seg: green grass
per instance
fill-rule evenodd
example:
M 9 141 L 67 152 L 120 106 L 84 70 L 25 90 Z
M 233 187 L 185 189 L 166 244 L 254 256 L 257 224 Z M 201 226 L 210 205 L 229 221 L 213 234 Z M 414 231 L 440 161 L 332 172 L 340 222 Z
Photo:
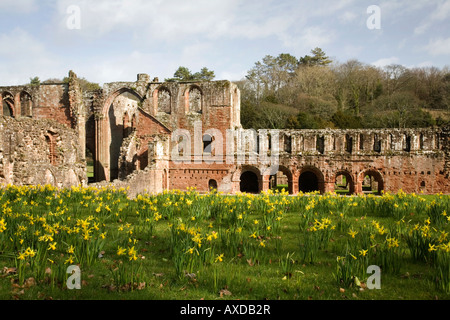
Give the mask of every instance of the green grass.
M 232 299 L 253 300 L 340 300 L 353 299 L 358 300 L 449 299 L 449 292 L 437 289 L 434 279 L 434 260 L 420 261 L 413 259 L 405 240 L 410 229 L 416 224 L 424 225 L 431 204 L 436 203 L 447 210 L 450 202 L 448 196 L 421 196 L 401 195 L 377 197 L 300 196 L 294 197 L 279 194 L 256 196 L 225 196 L 214 194 L 200 196 L 193 191 L 168 193 L 160 196 L 129 200 L 123 190 L 74 189 L 70 190 L 12 188 L 1 190 L 1 209 L 0 220 L 5 219 L 6 229 L 1 233 L 0 268 L 0 299 L 119 300 L 123 299 L 166 300 Z M 92 229 L 88 248 L 95 248 L 93 244 L 97 239 L 104 246 L 94 252 L 95 259 L 91 265 L 80 263 L 82 282 L 82 290 L 68 290 L 63 279 L 52 281 L 49 274 L 40 277 L 27 265 L 24 279 L 30 282 L 18 283 L 18 273 L 4 271 L 16 266 L 18 253 L 30 246 L 35 249 L 41 244 L 30 231 L 42 231 L 49 226 L 55 227 L 54 240 L 57 244 L 57 251 L 44 249 L 54 263 L 40 260 L 40 265 L 55 272 L 58 267 L 65 269 L 64 261 L 69 257 L 64 242 L 81 243 L 74 234 L 66 235 L 63 226 L 74 226 L 77 219 L 81 220 L 89 218 L 91 228 L 94 222 L 98 223 L 99 231 Z M 393 272 L 382 266 L 381 290 L 362 290 L 355 285 L 346 286 L 336 280 L 337 257 L 345 255 L 348 243 L 354 255 L 358 257 L 358 249 L 367 249 L 364 234 L 367 229 L 373 231 L 373 220 L 386 228 L 387 234 L 374 236 L 369 263 L 378 264 L 387 235 L 399 237 L 401 253 L 398 270 Z M 191 236 L 184 238 L 181 230 L 174 227 L 181 222 L 202 232 L 202 246 L 196 248 L 205 255 L 205 261 L 196 260 L 190 276 L 175 271 L 174 247 L 190 248 L 194 243 Z M 331 235 L 327 242 L 318 242 L 320 249 L 313 253 L 313 262 L 302 260 L 302 252 L 311 249 L 304 246 L 306 236 L 314 225 L 314 220 L 329 219 L 334 230 L 328 229 Z M 115 283 L 113 275 L 121 261 L 126 270 L 123 274 L 126 279 L 131 279 L 131 268 L 137 270 L 132 283 L 126 280 L 119 284 Z M 129 262 L 129 256 L 117 256 L 118 246 L 125 248 L 136 247 L 138 260 Z M 242 225 L 241 239 L 225 241 L 225 235 L 236 229 Z M 448 232 L 450 226 L 446 223 L 433 226 L 438 232 L 431 234 L 435 241 L 441 232 Z M 213 230 L 219 234 L 219 238 L 209 243 L 205 237 Z M 359 231 L 354 240 L 349 234 L 350 229 Z M 358 277 L 363 283 L 369 275 L 359 273 Z M 278 226 L 275 218 L 278 214 L 283 217 Z M 36 221 L 37 217 L 46 217 L 46 223 Z M 155 222 L 154 211 L 162 216 Z M 106 232 L 106 238 L 102 242 L 99 235 Z M 20 231 L 18 225 L 26 226 L 27 231 Z M 29 225 L 30 215 L 35 217 L 34 223 Z M 270 208 L 276 208 L 275 215 L 271 216 Z M 214 261 L 223 253 L 223 261 Z M 255 239 L 250 236 L 255 233 L 260 237 Z M 186 253 L 180 256 L 185 258 L 190 256 Z M 243 214 L 243 223 L 238 215 Z M 310 233 L 314 237 L 320 233 Z

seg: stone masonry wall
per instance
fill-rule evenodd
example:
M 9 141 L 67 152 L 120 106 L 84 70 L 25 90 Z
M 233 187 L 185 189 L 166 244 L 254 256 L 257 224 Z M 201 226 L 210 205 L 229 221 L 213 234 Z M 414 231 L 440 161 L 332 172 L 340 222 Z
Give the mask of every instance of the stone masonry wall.
M 4 185 L 8 184 L 21 185 L 44 185 L 49 184 L 60 187 L 69 187 L 73 185 L 85 185 L 87 181 L 85 164 L 81 155 L 75 132 L 71 129 L 55 121 L 49 120 L 42 120 L 24 119 L 18 120 L 11 118 L 0 117 L 0 183 Z

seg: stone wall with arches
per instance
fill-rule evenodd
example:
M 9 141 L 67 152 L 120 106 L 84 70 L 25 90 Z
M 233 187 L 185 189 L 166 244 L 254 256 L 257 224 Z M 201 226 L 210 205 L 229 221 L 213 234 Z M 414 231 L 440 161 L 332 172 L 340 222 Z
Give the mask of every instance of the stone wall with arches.
M 260 149 L 270 153 L 278 153 L 277 167 L 280 175 L 284 176 L 287 185 L 282 185 L 291 194 L 297 194 L 301 192 L 339 192 L 345 194 L 395 192 L 402 190 L 406 192 L 429 193 L 450 193 L 450 173 L 448 145 L 449 141 L 448 129 L 428 128 L 427 129 L 331 130 L 286 130 L 272 131 L 272 136 L 276 136 L 279 141 L 270 143 L 264 133 L 259 140 Z M 269 182 L 273 173 L 267 174 L 269 168 L 255 165 L 259 172 L 258 181 L 261 181 L 258 192 L 266 191 L 274 186 Z M 236 182 L 233 190 L 240 190 Z M 277 145 L 277 150 L 271 149 L 271 145 Z
M 0 87 L 0 117 L 5 120 L 0 150 L 1 182 L 32 183 L 40 181 L 58 185 L 85 183 L 86 177 L 79 172 L 86 169 L 88 157 L 94 169 L 90 182 L 127 185 L 136 193 L 145 191 L 156 192 L 194 187 L 202 193 L 214 189 L 227 193 L 245 192 L 258 193 L 273 188 L 284 189 L 291 194 L 338 192 L 344 194 L 377 193 L 384 191 L 395 192 L 401 189 L 406 192 L 450 193 L 449 128 L 348 130 L 243 130 L 240 121 L 240 93 L 237 86 L 229 81 L 163 82 L 146 74 L 138 74 L 136 81 L 106 83 L 100 90 L 82 92 L 76 74 L 69 72 L 69 82 L 24 86 Z M 6 160 L 12 153 L 11 148 L 23 145 L 44 145 L 41 151 L 33 149 L 34 158 L 47 161 L 45 165 L 29 163 L 30 170 L 24 175 Z M 14 127 L 13 120 L 17 123 L 35 122 L 38 129 L 34 130 L 26 124 L 26 143 L 17 138 L 10 143 L 7 129 Z M 61 153 L 61 145 L 74 145 L 74 152 Z M 59 130 L 42 131 L 42 125 Z M 64 164 L 59 175 L 57 168 Z

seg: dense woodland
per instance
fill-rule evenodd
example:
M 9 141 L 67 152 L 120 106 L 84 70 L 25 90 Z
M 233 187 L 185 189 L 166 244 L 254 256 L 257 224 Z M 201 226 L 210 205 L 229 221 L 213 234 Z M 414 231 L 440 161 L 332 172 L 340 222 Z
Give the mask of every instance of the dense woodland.
M 400 65 L 391 65 L 381 68 L 365 64 L 357 60 L 350 60 L 344 63 L 333 62 L 319 47 L 311 51 L 311 54 L 298 59 L 290 54 L 281 54 L 275 57 L 269 55 L 258 61 L 243 80 L 237 82 L 242 94 L 242 123 L 245 128 L 292 129 L 310 129 L 333 128 L 347 129 L 370 128 L 412 128 L 449 125 L 450 111 L 450 71 L 448 67 L 441 69 L 430 67 L 409 69 Z

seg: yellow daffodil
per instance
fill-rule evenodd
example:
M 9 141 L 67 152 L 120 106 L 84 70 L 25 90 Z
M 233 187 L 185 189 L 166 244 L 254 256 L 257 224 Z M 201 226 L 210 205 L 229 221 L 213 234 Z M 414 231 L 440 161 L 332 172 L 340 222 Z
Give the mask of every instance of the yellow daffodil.
M 353 238 L 355 238 L 355 236 L 359 233 L 357 231 L 351 230 L 347 233 Z
M 366 256 L 366 255 L 368 251 L 369 250 L 360 250 L 359 252 L 361 256 L 364 256 L 362 257 Z
M 119 245 L 117 252 L 117 255 L 120 256 L 125 255 L 126 251 L 126 250 L 125 248 L 121 248 Z
M 222 262 L 224 257 L 224 254 L 220 254 L 222 255 L 218 255 L 215 260 L 215 262 Z
M 54 242 L 52 243 L 50 243 L 49 246 L 47 250 L 54 250 L 52 251 L 56 250 L 56 244 L 58 243 Z

